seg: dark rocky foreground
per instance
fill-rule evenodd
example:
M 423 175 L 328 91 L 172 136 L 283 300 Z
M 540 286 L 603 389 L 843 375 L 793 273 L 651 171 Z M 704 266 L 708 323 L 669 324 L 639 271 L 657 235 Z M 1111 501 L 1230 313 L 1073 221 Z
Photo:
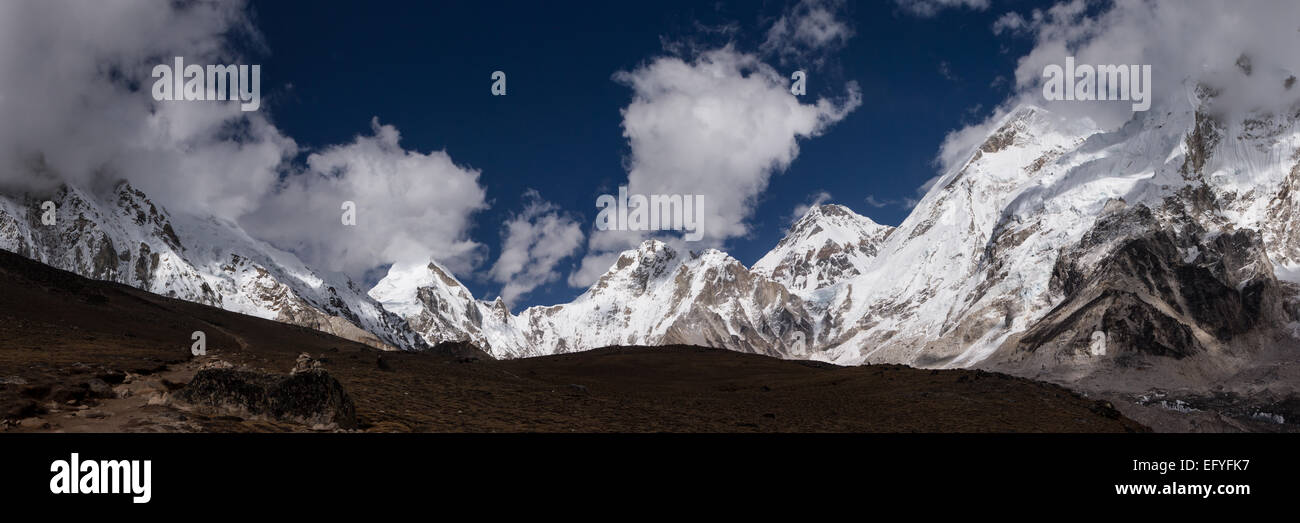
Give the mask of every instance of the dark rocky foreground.
M 125 286 L 88 280 L 0 250 L 0 428 L 6 431 L 490 431 L 769 432 L 792 431 L 1129 432 L 1146 430 L 1106 402 L 1087 398 L 1055 385 L 978 370 L 926 370 L 890 365 L 843 367 L 688 346 L 609 348 L 580 353 L 510 361 L 492 361 L 470 346 L 441 346 L 428 353 L 388 353 L 312 330 L 150 294 Z M 206 332 L 208 356 L 190 357 L 190 334 L 197 329 Z

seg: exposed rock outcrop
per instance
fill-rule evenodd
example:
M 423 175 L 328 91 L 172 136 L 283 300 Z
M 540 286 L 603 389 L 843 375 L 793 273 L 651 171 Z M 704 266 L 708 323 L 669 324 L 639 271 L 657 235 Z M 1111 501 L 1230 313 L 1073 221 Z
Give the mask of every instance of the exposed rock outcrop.
M 357 426 L 355 405 L 343 386 L 317 363 L 309 358 L 301 358 L 289 376 L 223 366 L 213 366 L 200 370 L 188 385 L 176 392 L 175 397 L 200 408 L 246 416 L 259 416 L 321 428 L 353 429 Z

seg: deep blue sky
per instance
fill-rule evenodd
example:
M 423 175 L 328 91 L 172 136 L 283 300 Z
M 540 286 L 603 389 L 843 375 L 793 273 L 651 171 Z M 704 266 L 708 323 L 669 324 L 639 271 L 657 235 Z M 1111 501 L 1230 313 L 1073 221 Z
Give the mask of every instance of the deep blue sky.
M 425 152 L 445 149 L 457 163 L 478 169 L 492 207 L 477 216 L 473 237 L 491 248 L 485 269 L 498 254 L 501 224 L 522 206 L 522 193 L 529 188 L 582 217 L 588 230 L 595 216 L 594 198 L 626 181 L 623 160 L 629 149 L 621 134 L 619 111 L 631 101 L 631 89 L 612 80 L 611 75 L 665 54 L 661 41 L 725 42 L 700 30 L 700 25 L 740 24 L 732 38 L 740 50 L 755 51 L 786 2 L 741 1 L 716 3 L 668 1 L 642 2 L 316 2 L 255 1 L 251 9 L 269 50 L 261 55 L 263 91 L 273 101 L 266 109 L 278 127 L 308 149 L 349 142 L 359 133 L 368 133 L 372 115 L 401 130 L 404 148 Z M 846 80 L 856 80 L 863 89 L 864 104 L 822 136 L 802 142 L 800 155 L 787 171 L 774 177 L 755 214 L 752 237 L 730 241 L 726 250 L 748 266 L 778 242 L 792 209 L 818 190 L 880 223 L 897 225 L 910 211 L 899 203 L 876 208 L 866 203 L 866 196 L 901 202 L 937 172 L 932 161 L 946 132 L 983 119 L 1008 94 L 1009 82 L 993 85 L 996 77 L 1012 79 L 1016 59 L 1028 51 L 1029 41 L 994 36 L 989 28 L 997 17 L 1013 9 L 1027 14 L 1034 2 L 997 2 L 986 11 L 949 10 L 927 19 L 901 13 L 891 0 L 853 3 L 847 8 L 856 34 L 822 71 L 810 73 L 809 94 L 841 95 Z M 515 307 L 566 302 L 584 290 L 571 288 L 561 279 L 528 295 Z M 493 299 L 500 286 L 467 274 L 459 276 L 479 298 Z M 489 76 L 494 69 L 508 72 L 508 96 L 491 97 Z M 787 74 L 797 67 L 772 64 Z M 949 76 L 940 73 L 940 62 L 948 64 Z M 580 252 L 564 268 L 581 260 Z

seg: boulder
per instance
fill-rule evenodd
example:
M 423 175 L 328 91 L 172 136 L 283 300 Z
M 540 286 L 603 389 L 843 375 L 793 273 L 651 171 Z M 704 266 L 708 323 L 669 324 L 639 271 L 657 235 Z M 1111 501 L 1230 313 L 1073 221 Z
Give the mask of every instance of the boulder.
M 214 367 L 199 370 L 190 383 L 176 393 L 176 399 L 201 407 L 221 411 L 231 411 L 247 416 L 260 416 L 312 426 L 323 426 L 347 429 L 356 427 L 355 405 L 343 386 L 323 369 L 318 366 L 297 370 L 289 376 L 231 368 Z

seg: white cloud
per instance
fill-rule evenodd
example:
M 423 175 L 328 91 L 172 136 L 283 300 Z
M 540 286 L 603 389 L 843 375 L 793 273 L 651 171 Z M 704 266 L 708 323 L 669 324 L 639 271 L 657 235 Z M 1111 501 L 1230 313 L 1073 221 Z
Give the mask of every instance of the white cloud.
M 799 153 L 798 139 L 817 136 L 862 104 L 857 84 L 847 83 L 845 96 L 837 101 L 821 98 L 809 104 L 790 93 L 788 79 L 752 54 L 742 53 L 729 46 L 701 53 L 690 61 L 675 57 L 660 57 L 634 70 L 616 73 L 614 79 L 633 89 L 633 100 L 622 110 L 624 135 L 630 144 L 628 187 L 631 194 L 683 194 L 704 196 L 703 241 L 689 244 L 692 249 L 721 246 L 725 240 L 749 234 L 749 219 L 759 196 L 766 190 L 770 176 L 786 169 Z M 575 286 L 589 285 L 607 268 L 617 251 L 636 246 L 646 235 L 597 230 L 590 237 L 587 257 L 579 270 L 568 280 Z
M 941 60 L 938 65 L 937 69 L 940 75 L 945 79 L 954 82 L 958 81 L 956 75 L 952 72 L 950 64 L 945 60 Z
M 1037 8 L 1033 9 L 1027 17 L 1017 12 L 1009 12 L 996 19 L 991 29 L 995 35 L 1001 35 L 1005 33 L 1033 33 L 1045 29 L 1057 30 L 1070 28 L 1064 26 L 1052 28 L 1077 18 L 1084 14 L 1087 9 L 1087 0 L 1068 0 L 1053 5 L 1045 10 Z
M 566 280 L 569 285 L 575 287 L 586 287 L 591 285 L 614 265 L 621 251 L 635 247 L 641 237 L 627 234 L 611 234 L 601 231 L 590 236 L 586 254 L 581 261 L 578 268 L 572 272 Z
M 864 202 L 869 206 L 875 208 L 882 208 L 892 206 L 897 206 L 906 209 L 910 209 L 914 207 L 919 203 L 919 199 L 939 178 L 936 176 L 925 183 L 921 188 L 917 190 L 917 197 L 903 196 L 897 199 L 891 198 L 878 198 L 874 195 L 868 195 L 864 198 Z
M 1296 100 L 1300 92 L 1283 88 L 1282 79 L 1300 70 L 1300 55 L 1293 51 L 1300 47 L 1300 2 L 1261 2 L 1229 3 L 1206 0 L 1162 3 L 1156 2 L 1118 1 L 1110 9 L 1090 16 L 1081 0 L 1074 0 L 1033 15 L 1034 50 L 1020 59 L 1015 74 L 1016 85 L 1028 100 L 1041 100 L 1042 70 L 1045 65 L 1064 62 L 1064 56 L 1074 56 L 1079 64 L 1152 64 L 1152 103 L 1158 105 L 1183 102 L 1198 81 L 1222 91 L 1217 110 L 1241 111 L 1256 105 L 1285 107 Z M 1047 108 L 1069 115 L 1090 112 L 1095 121 L 1108 126 L 1118 126 L 1133 116 L 1128 103 L 1101 104 L 1053 102 Z M 1243 53 L 1250 57 L 1255 74 L 1247 76 L 1234 64 Z
M 798 139 L 817 136 L 862 103 L 856 84 L 848 84 L 845 98 L 838 103 L 823 98 L 807 105 L 789 92 L 785 77 L 752 55 L 740 53 L 729 47 L 704 53 L 691 63 L 677 58 L 660 58 L 637 70 L 616 74 L 616 79 L 634 89 L 633 102 L 622 111 L 624 134 L 630 145 L 628 185 L 632 194 L 703 194 L 706 198 L 704 225 L 707 241 L 718 242 L 749 233 L 746 219 L 751 215 L 757 196 L 765 190 L 770 176 L 788 167 L 799 152 Z
M 488 274 L 493 281 L 504 284 L 500 294 L 503 300 L 511 307 L 518 299 L 540 286 L 558 279 L 560 275 L 556 268 L 558 263 L 573 254 L 581 247 L 584 235 L 581 225 L 575 218 L 561 212 L 557 206 L 541 199 L 540 193 L 530 189 L 525 195 L 526 202 L 524 210 L 510 219 L 504 226 L 503 233 L 502 252 Z
M 433 257 L 454 272 L 466 272 L 479 261 L 483 246 L 467 238 L 472 213 L 487 207 L 484 189 L 478 184 L 479 170 L 457 165 L 444 150 L 426 154 L 401 148 L 399 131 L 391 125 L 381 125 L 376 117 L 372 122 L 372 134 L 359 136 L 351 143 L 329 147 L 308 157 L 306 171 L 288 176 L 275 193 L 268 196 L 262 207 L 242 220 L 246 226 L 274 244 L 293 251 L 315 267 L 357 275 L 387 263 L 423 264 Z M 344 201 L 356 203 L 356 226 L 344 226 L 340 220 Z
M 938 181 L 942 174 L 959 167 L 974 152 L 975 148 L 982 144 L 991 132 L 995 130 L 996 124 L 1006 113 L 1006 108 L 999 108 L 994 114 L 982 122 L 951 131 L 946 134 L 935 159 L 934 164 L 940 168 L 940 174 L 929 179 L 918 189 L 919 193 L 924 194 Z
M 789 8 L 769 29 L 765 40 L 759 49 L 766 54 L 776 54 L 784 62 L 794 60 L 820 65 L 826 53 L 843 47 L 854 34 L 854 30 L 840 13 L 845 7 L 843 0 L 801 0 Z
M 986 10 L 990 4 L 990 0 L 895 0 L 896 5 L 905 12 L 923 18 L 933 17 L 945 10 L 963 8 L 977 10 Z
M 1025 31 L 1031 26 L 1031 22 L 1017 12 L 1008 12 L 997 19 L 992 26 L 992 30 L 995 35 L 1001 35 L 1005 33 L 1020 33 Z M 1035 13 L 1041 14 L 1041 11 L 1035 11 Z
M 826 202 L 832 200 L 832 195 L 828 192 L 823 190 L 812 194 L 807 198 L 805 202 L 799 204 L 794 207 L 788 220 L 790 223 L 794 223 L 807 214 L 809 210 Z
M 151 95 L 151 67 L 178 55 L 199 64 L 249 63 L 228 49 L 228 37 L 242 37 L 255 43 L 261 40 L 245 16 L 243 2 L 66 1 L 66 0 L 0 2 L 0 113 L 6 116 L 0 131 L 0 184 L 11 190 L 47 190 L 64 181 L 95 190 L 105 189 L 124 177 L 168 207 L 214 214 L 231 219 L 254 208 L 263 194 L 274 186 L 280 165 L 298 150 L 293 140 L 282 135 L 267 119 L 266 104 L 261 112 L 242 113 L 236 103 L 155 102 Z
M 881 208 L 897 203 L 893 200 L 889 199 L 882 200 L 878 199 L 873 195 L 869 195 L 863 200 L 870 206 L 876 208 Z

